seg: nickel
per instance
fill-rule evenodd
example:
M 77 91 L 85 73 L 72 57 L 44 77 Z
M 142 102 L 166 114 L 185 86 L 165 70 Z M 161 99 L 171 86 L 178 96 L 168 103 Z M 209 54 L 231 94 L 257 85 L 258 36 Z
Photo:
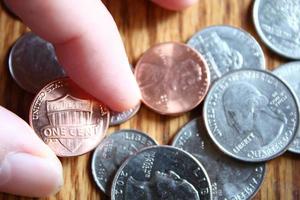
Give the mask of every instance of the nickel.
M 263 52 L 260 46 L 256 40 L 248 33 L 242 29 L 224 25 L 218 26 L 212 26 L 204 29 L 195 34 L 188 42 L 188 45 L 195 48 L 197 50 L 204 56 L 207 63 L 209 67 L 211 76 L 211 80 L 214 81 L 222 76 L 227 73 L 231 71 L 244 68 L 265 69 L 265 61 Z

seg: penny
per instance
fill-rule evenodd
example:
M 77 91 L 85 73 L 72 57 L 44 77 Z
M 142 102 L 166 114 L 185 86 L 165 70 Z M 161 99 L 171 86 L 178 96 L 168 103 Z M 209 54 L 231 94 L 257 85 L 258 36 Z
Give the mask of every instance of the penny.
M 253 11 L 253 16 L 255 27 L 260 37 L 267 46 L 272 50 L 282 56 L 293 59 L 300 59 L 300 34 L 299 36 L 300 28 L 300 0 L 255 0 Z
M 296 135 L 299 124 L 299 110 L 296 97 L 286 84 L 276 76 L 266 71 L 244 69 L 227 74 L 215 83 L 208 94 L 204 106 L 204 120 L 210 136 L 218 147 L 227 154 L 237 159 L 252 162 L 259 162 L 272 159 L 284 153 Z
M 31 32 L 27 32 L 16 41 L 11 50 L 9 55 L 8 64 L 10 72 L 12 76 L 15 81 L 20 87 L 28 92 L 32 93 L 36 93 L 49 82 L 54 80 L 65 76 L 65 72 L 58 62 L 55 53 L 54 48 L 51 43 L 44 40 Z
M 250 34 L 243 30 L 239 28 L 223 25 L 218 26 L 211 26 L 200 31 L 193 36 L 187 43 L 190 46 L 194 48 L 198 51 L 204 56 L 210 70 L 211 80 L 214 81 L 222 76 L 227 73 L 231 71 L 244 68 L 265 69 L 265 60 L 263 52 L 260 46 L 256 40 Z
M 95 148 L 104 136 L 109 124 L 109 112 L 106 107 L 81 89 L 69 78 L 65 78 L 63 79 L 56 80 L 46 85 L 36 96 L 31 106 L 29 120 L 30 120 L 30 124 L 38 136 L 59 156 L 65 157 L 81 155 Z
M 143 103 L 153 110 L 161 114 L 168 115 L 175 115 L 189 111 L 198 106 L 205 96 L 208 90 L 210 82 L 209 75 L 209 71 L 206 63 L 203 57 L 197 52 L 186 45 L 179 43 L 170 42 L 168 43 L 162 43 L 155 46 L 146 51 L 144 54 L 139 60 L 135 68 L 135 75 L 142 94 L 142 99 Z
M 298 97 L 298 101 L 299 103 L 300 95 L 300 82 L 299 78 L 300 70 L 300 62 L 293 62 L 285 64 L 284 64 L 274 70 L 273 71 L 274 74 L 283 79 L 287 83 L 297 96 Z M 288 150 L 295 153 L 300 153 L 300 129 L 299 129 L 297 134 L 291 145 L 290 145 Z
M 132 117 L 136 115 L 136 114 L 139 110 L 141 106 L 141 103 L 138 104 L 138 105 L 133 108 L 130 109 L 122 112 L 119 112 L 110 110 L 110 124 L 108 125 L 113 126 L 118 125 L 127 121 L 132 118 Z
M 95 181 L 97 185 L 105 194 L 110 195 L 111 187 L 113 179 L 118 169 L 125 160 L 130 156 L 137 152 L 141 149 L 145 147 L 157 145 L 157 143 L 150 137 L 144 133 L 136 130 L 120 130 L 106 137 L 99 145 L 95 151 L 92 158 L 92 174 Z
M 111 200 L 127 199 L 133 200 L 150 199 L 157 200 L 161 199 L 170 200 L 178 199 L 183 200 L 204 200 L 211 199 L 211 184 L 206 172 L 202 165 L 192 156 L 188 153 L 174 147 L 166 146 L 154 146 L 143 149 L 135 155 L 126 160 L 118 170 L 113 182 L 111 196 Z
M 172 146 L 174 146 L 190 153 L 203 164 L 210 178 L 212 189 L 212 195 L 214 200 L 229 199 L 251 199 L 259 189 L 264 179 L 266 170 L 265 167 L 265 163 L 248 163 L 242 162 L 225 155 L 218 149 L 209 137 L 204 125 L 202 118 L 196 118 L 187 123 L 185 126 L 180 129 L 173 141 Z

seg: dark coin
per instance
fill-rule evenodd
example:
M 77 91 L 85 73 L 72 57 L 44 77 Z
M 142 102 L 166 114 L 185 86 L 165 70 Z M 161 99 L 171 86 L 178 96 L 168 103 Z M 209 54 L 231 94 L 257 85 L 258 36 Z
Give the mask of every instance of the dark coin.
M 54 48 L 51 43 L 44 40 L 33 33 L 29 31 L 19 38 L 13 46 L 10 52 L 9 57 L 9 69 L 12 76 L 17 84 L 22 88 L 27 91 L 32 93 L 36 93 L 44 86 L 51 81 L 65 76 L 65 72 L 58 62 L 55 53 Z
M 145 199 L 150 200 L 204 200 L 211 199 L 211 185 L 206 172 L 202 165 L 192 156 L 186 152 L 176 148 L 168 146 L 157 146 L 144 149 L 125 161 L 118 171 L 114 179 L 111 194 L 112 200 L 141 200 Z
M 106 137 L 99 145 L 95 151 L 93 155 L 92 162 L 92 171 L 93 177 L 97 185 L 102 191 L 108 195 L 110 195 L 110 191 L 112 182 L 116 172 L 122 163 L 131 155 L 137 152 L 141 149 L 145 147 L 152 146 L 157 144 L 153 139 L 144 133 L 134 130 L 120 130 Z
M 203 122 L 199 117 L 186 124 L 178 133 L 174 140 L 172 145 L 190 153 L 203 164 L 210 178 L 212 186 L 212 192 L 214 200 L 238 199 L 242 200 L 249 199 L 254 196 L 259 189 L 265 177 L 265 163 L 260 163 L 258 164 L 242 162 L 229 157 L 220 151 L 213 143 L 209 137 Z

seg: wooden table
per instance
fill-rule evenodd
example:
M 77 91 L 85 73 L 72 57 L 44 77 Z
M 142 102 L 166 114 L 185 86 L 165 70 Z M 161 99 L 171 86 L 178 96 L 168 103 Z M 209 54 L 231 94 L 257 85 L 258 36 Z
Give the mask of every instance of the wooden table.
M 252 0 L 199 0 L 198 4 L 182 12 L 171 12 L 158 7 L 147 0 L 104 0 L 105 3 L 115 19 L 121 33 L 130 60 L 134 65 L 142 53 L 151 46 L 159 42 L 172 41 L 185 42 L 197 31 L 207 26 L 219 24 L 226 24 L 240 27 L 246 30 L 256 37 L 261 44 L 266 56 L 267 66 L 271 69 L 282 63 L 288 61 L 277 56 L 264 46 L 255 31 L 252 21 Z M 1 105 L 16 113 L 24 119 L 28 121 L 28 110 L 33 96 L 25 92 L 16 85 L 10 75 L 7 66 L 7 56 L 11 46 L 20 35 L 29 30 L 22 22 L 12 17 L 1 7 L 0 10 L 0 105 Z M 282 156 L 267 163 L 267 172 L 265 180 L 260 191 L 254 199 L 300 199 L 300 172 L 299 168 L 300 164 L 300 156 L 291 153 L 287 153 Z M 61 191 L 55 196 L 46 199 L 102 199 L 100 200 L 108 199 L 99 190 L 93 182 L 90 169 L 90 160 L 91 154 L 87 154 L 82 156 L 73 158 L 65 158 L 61 159 L 64 169 L 64 176 L 65 184 Z M 109 133 L 119 129 L 130 128 L 138 129 L 147 133 L 153 137 L 161 144 L 168 144 L 178 129 L 193 117 L 201 115 L 200 108 L 192 112 L 176 117 L 170 117 L 162 116 L 151 111 L 147 108 L 143 106 L 137 115 L 129 121 L 119 126 L 109 129 Z M 0 194 L 0 199 L 18 199 L 20 198 L 10 195 Z

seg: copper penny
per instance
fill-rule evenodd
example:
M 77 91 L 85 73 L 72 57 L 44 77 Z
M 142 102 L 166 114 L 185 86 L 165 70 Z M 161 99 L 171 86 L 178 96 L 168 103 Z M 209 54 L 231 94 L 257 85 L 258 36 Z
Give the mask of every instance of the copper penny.
M 204 58 L 200 54 L 190 47 L 184 44 L 171 42 L 159 44 L 147 50 L 137 63 L 135 70 L 135 75 L 138 83 L 141 90 L 143 103 L 158 113 L 168 115 L 174 115 L 189 111 L 196 107 L 204 98 L 208 90 L 210 82 L 209 70 Z
M 109 124 L 109 112 L 107 108 L 81 89 L 72 81 L 68 78 L 59 79 L 48 84 L 38 93 L 33 102 L 30 109 L 30 124 L 43 141 L 59 156 L 64 157 L 81 155 L 93 149 L 98 145 L 105 134 Z

